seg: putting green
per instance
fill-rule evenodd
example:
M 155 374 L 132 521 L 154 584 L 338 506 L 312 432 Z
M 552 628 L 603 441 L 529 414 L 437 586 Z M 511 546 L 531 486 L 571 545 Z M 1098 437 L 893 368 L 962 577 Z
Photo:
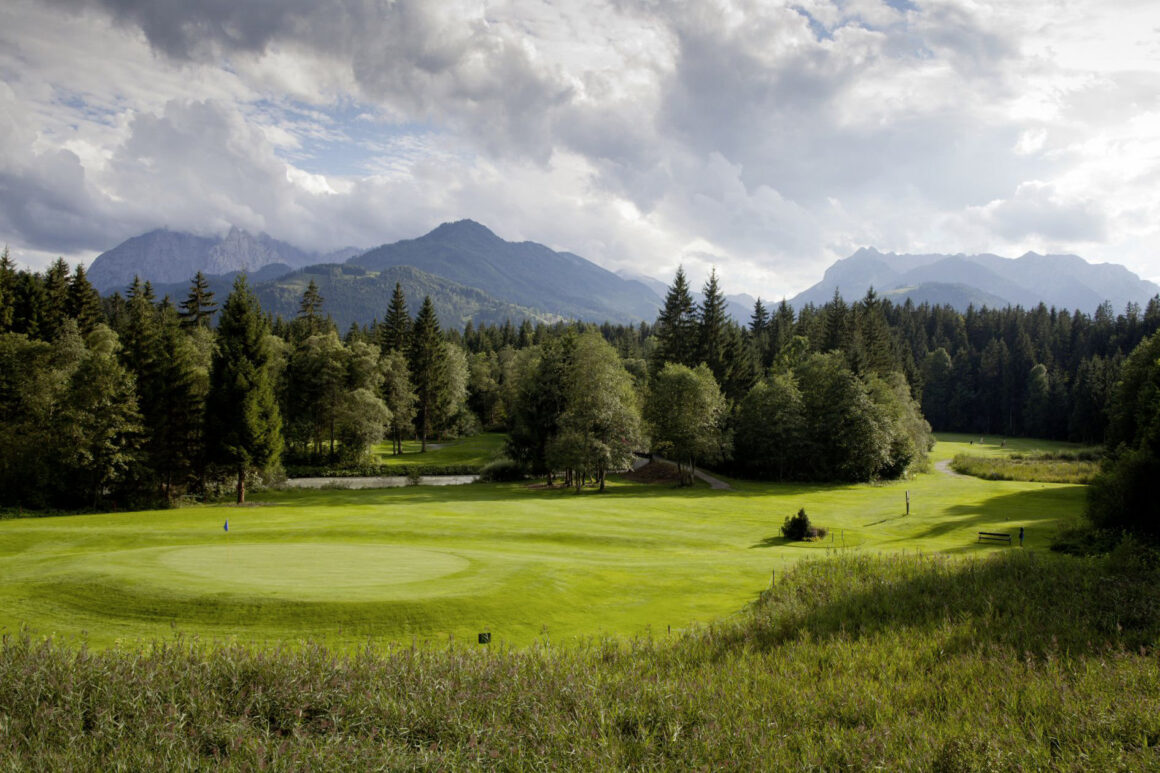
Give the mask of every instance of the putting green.
M 1024 549 L 1045 550 L 1056 528 L 1080 516 L 1086 491 L 1084 486 L 983 480 L 934 470 L 910 480 L 870 485 L 780 484 L 734 481 L 731 492 L 612 481 L 606 493 L 545 490 L 518 483 L 371 490 L 300 490 L 258 492 L 254 507 L 206 506 L 157 511 L 0 521 L 0 633 L 28 630 L 87 639 L 92 646 L 172 635 L 173 630 L 205 637 L 288 642 L 325 637 L 330 642 L 359 646 L 369 638 L 392 641 L 463 639 L 489 629 L 497 642 L 526 644 L 546 635 L 557 641 L 586 636 L 661 633 L 721 618 L 739 610 L 770 585 L 770 574 L 801 560 L 847 550 L 881 552 L 913 550 L 971 556 L 1020 547 L 978 543 L 977 531 L 1027 532 Z M 829 529 L 825 540 L 791 544 L 778 535 L 783 519 L 804 507 L 815 524 Z M 938 461 L 981 445 L 976 438 L 953 438 L 935 448 Z M 998 455 L 1033 443 L 988 441 L 983 447 Z
M 159 571 L 157 577 L 164 585 L 187 588 L 194 582 L 236 589 L 247 594 L 266 594 L 307 599 L 330 599 L 339 600 L 381 592 L 390 586 L 431 581 L 469 569 L 470 561 L 449 553 L 388 545 L 350 545 L 318 542 L 295 544 L 242 544 L 234 546 L 199 546 L 159 551 L 157 562 L 165 571 Z M 140 573 L 140 567 L 135 567 L 134 576 Z

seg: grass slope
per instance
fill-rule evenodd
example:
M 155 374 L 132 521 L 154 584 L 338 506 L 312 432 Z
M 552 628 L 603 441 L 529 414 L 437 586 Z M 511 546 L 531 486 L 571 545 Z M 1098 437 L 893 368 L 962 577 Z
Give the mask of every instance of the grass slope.
M 94 653 L 16 637 L 0 643 L 0 769 L 90 769 L 777 770 L 1155 770 L 1160 763 L 1160 667 L 1155 648 L 1160 627 L 1160 577 L 1124 561 L 1097 561 L 1012 550 L 987 560 L 958 562 L 938 557 L 849 555 L 799 564 L 740 616 L 679 635 L 623 640 L 588 640 L 575 647 L 400 646 L 340 653 L 317 647 L 283 650 L 177 642 Z
M 1045 548 L 1058 525 L 1079 515 L 1085 490 L 1080 486 L 988 481 L 933 472 L 912 481 L 878 485 L 780 485 L 733 481 L 734 491 L 688 490 L 613 481 L 606 494 L 537 490 L 520 483 L 353 491 L 273 491 L 255 496 L 255 507 L 210 506 L 162 511 L 13 520 L 0 523 L 0 631 L 29 630 L 85 638 L 94 645 L 171 635 L 172 631 L 257 642 L 292 642 L 319 637 L 343 647 L 375 640 L 473 639 L 478 631 L 492 630 L 496 642 L 527 644 L 547 635 L 555 642 L 588 635 L 677 630 L 739 612 L 769 585 L 770 577 L 804 558 L 848 550 L 871 552 L 925 551 L 967 556 L 1018 548 L 978 545 L 974 532 L 1026 528 L 1028 548 Z M 832 536 L 823 542 L 788 544 L 777 535 L 783 519 L 801 507 Z M 963 449 L 962 443 L 942 443 L 940 459 Z M 913 512 L 904 516 L 907 489 Z

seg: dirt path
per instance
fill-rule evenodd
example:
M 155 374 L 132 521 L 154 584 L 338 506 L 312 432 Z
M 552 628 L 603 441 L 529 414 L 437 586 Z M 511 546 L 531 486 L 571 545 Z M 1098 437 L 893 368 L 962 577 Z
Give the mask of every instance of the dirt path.
M 732 491 L 731 485 L 697 468 L 694 473 L 695 477 L 709 484 L 712 489 Z M 662 463 L 676 466 L 675 462 L 654 455 L 653 460 Z
M 939 471 L 947 475 L 954 477 L 970 477 L 954 471 L 951 467 L 951 460 L 943 460 L 935 463 L 935 468 Z

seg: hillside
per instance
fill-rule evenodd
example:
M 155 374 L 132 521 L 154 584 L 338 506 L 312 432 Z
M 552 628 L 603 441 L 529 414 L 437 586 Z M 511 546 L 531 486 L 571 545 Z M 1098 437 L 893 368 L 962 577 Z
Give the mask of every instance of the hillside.
M 790 300 L 796 309 L 810 302 L 818 306 L 830 300 L 836 290 L 848 301 L 858 300 L 872 286 L 883 296 L 901 299 L 909 298 L 916 302 L 947 303 L 962 311 L 970 304 L 996 306 L 1018 305 L 1027 308 L 1043 303 L 1057 308 L 1078 309 L 1091 314 L 1103 301 L 1110 301 L 1118 312 L 1130 302 L 1144 305 L 1160 291 L 1160 285 L 1141 279 L 1123 266 L 1114 264 L 1092 264 L 1075 255 L 1041 255 L 1029 252 L 1015 260 L 991 254 L 963 255 L 882 253 L 872 248 L 864 248 L 830 266 L 821 281 Z
M 374 270 L 407 265 L 470 287 L 475 287 L 500 300 L 566 317 L 598 322 L 608 321 L 630 323 L 654 320 L 661 301 L 652 289 L 638 281 L 625 279 L 577 255 L 555 251 L 534 242 L 508 243 L 477 222 L 464 220 L 444 224 L 422 237 L 382 246 L 350 259 L 348 263 Z
M 265 311 L 290 319 L 297 315 L 302 295 L 311 280 L 315 281 L 324 299 L 323 313 L 332 317 L 342 332 L 353 323 L 368 324 L 373 320 L 384 318 L 396 281 L 402 285 L 412 316 L 416 314 L 425 296 L 431 297 L 441 324 L 444 328 L 462 328 L 469 319 L 475 324 L 502 323 L 509 318 L 516 324 L 523 320 L 552 322 L 560 318 L 545 312 L 501 301 L 480 290 L 453 282 L 408 266 L 389 267 L 379 271 L 371 271 L 351 264 L 319 264 L 292 271 L 282 265 L 268 266 L 250 276 L 251 285 Z M 209 277 L 210 286 L 220 302 L 229 294 L 237 273 Z M 168 295 L 177 302 L 187 295 L 189 282 L 155 287 L 158 296 Z

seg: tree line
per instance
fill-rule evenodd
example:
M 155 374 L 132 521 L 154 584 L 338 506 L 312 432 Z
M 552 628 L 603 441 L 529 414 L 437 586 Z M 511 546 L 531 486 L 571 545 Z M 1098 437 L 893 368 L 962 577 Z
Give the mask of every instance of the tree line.
M 759 299 L 745 324 L 730 318 L 714 271 L 696 304 L 683 271 L 678 269 L 656 322 L 635 325 L 525 322 L 442 330 L 428 298 L 413 315 L 399 285 L 382 319 L 338 333 L 313 282 L 304 290 L 297 317 L 288 320 L 264 314 L 242 276 L 220 309 L 200 274 L 181 303 L 155 298 L 147 282 L 101 299 L 83 273 L 58 260 L 42 273 L 17 270 L 5 252 L 0 258 L 0 422 L 6 441 L 0 451 L 0 482 L 5 503 L 63 506 L 200 493 L 230 481 L 240 499 L 253 472 L 285 462 L 314 464 L 357 463 L 383 438 L 399 453 L 404 440 L 466 434 L 483 428 L 509 432 L 508 454 L 523 470 L 580 487 L 630 463 L 633 451 L 652 450 L 676 461 L 686 482 L 700 463 L 738 474 L 785 480 L 867 480 L 900 475 L 926 457 L 931 429 L 1102 440 L 1112 419 L 1107 409 L 1128 353 L 1160 325 L 1160 300 L 1116 316 L 1105 303 L 1093 315 L 1045 308 L 967 309 L 893 303 L 872 291 L 850 305 L 837 294 L 828 304 L 794 310 L 784 301 L 770 309 Z
M 157 301 L 148 282 L 134 281 L 125 294 L 102 299 L 89 284 L 82 265 L 72 271 L 59 259 L 42 274 L 16 270 L 5 250 L 0 261 L 0 504 L 36 507 L 76 507 L 173 501 L 178 495 L 211 491 L 229 482 L 241 503 L 249 479 L 284 462 L 361 462 L 372 445 L 389 436 L 397 454 L 404 438 L 416 437 L 424 445 L 432 435 L 473 430 L 477 425 L 467 406 L 467 357 L 461 347 L 445 339 L 429 298 L 412 321 L 398 286 L 376 344 L 351 336 L 344 342 L 322 310 L 324 301 L 313 281 L 303 294 L 299 315 L 291 321 L 266 316 L 242 275 L 220 309 L 200 272 L 192 281 L 188 297 L 176 305 L 168 297 Z

